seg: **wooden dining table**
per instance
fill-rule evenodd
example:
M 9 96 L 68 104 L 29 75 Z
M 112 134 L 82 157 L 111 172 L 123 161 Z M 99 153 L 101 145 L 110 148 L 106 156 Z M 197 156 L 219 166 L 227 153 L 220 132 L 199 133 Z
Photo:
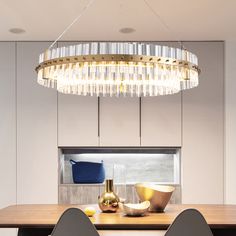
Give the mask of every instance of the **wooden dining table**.
M 101 236 L 139 236 L 143 235 L 148 236 L 163 236 L 168 227 L 170 226 L 179 213 L 186 209 L 193 208 L 198 210 L 203 214 L 214 235 L 222 235 L 227 236 L 236 235 L 236 205 L 182 205 L 184 204 L 176 205 L 169 204 L 163 213 L 149 213 L 142 217 L 127 217 L 122 212 L 112 213 L 102 213 L 96 205 L 88 205 L 94 207 L 96 210 L 96 214 L 92 217 L 90 217 L 91 222 L 95 225 Z M 0 228 L 19 228 L 18 235 L 21 236 L 48 236 L 51 232 L 60 217 L 65 210 L 72 207 L 79 208 L 83 210 L 88 206 L 86 205 L 63 205 L 55 204 L 51 205 L 33 204 L 28 205 L 15 205 L 9 206 L 0 210 Z

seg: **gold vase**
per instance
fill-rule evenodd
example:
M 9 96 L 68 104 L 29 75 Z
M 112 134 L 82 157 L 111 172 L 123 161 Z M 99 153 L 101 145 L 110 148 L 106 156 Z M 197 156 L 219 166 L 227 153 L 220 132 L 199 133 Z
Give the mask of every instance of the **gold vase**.
M 119 201 L 120 201 L 118 196 L 113 192 L 113 180 L 111 179 L 107 179 L 105 183 L 105 192 L 99 197 L 98 202 L 99 206 L 103 213 L 104 212 L 108 213 L 112 213 L 116 212 L 119 207 Z

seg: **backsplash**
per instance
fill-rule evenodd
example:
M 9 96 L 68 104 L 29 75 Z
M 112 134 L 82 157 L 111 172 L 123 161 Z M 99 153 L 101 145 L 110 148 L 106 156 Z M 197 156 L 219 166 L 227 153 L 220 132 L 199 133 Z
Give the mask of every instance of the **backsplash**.
M 61 204 L 92 204 L 97 203 L 98 198 L 104 190 L 104 184 L 73 184 L 72 171 L 70 160 L 81 161 L 99 162 L 103 159 L 106 174 L 106 178 L 113 178 L 115 191 L 120 197 L 125 198 L 129 202 L 137 203 L 139 200 L 135 189 L 134 184 L 140 182 L 149 182 L 167 185 L 172 185 L 176 188 L 173 194 L 170 203 L 181 203 L 180 165 L 180 148 L 134 148 L 130 147 L 120 148 L 80 148 L 61 148 L 59 152 L 59 197 L 58 202 Z M 120 170 L 119 167 L 123 167 Z
M 87 185 L 86 184 L 80 185 L 76 184 L 71 185 L 69 184 L 59 185 L 59 204 L 96 204 L 99 196 L 103 193 L 104 189 L 104 185 L 103 184 L 99 185 L 96 184 L 92 185 L 93 184 Z M 136 193 L 134 185 L 126 185 L 126 190 L 127 202 L 138 203 L 139 201 L 138 197 Z M 174 191 L 170 201 L 171 204 L 177 204 L 181 203 L 181 188 L 178 184 L 176 187 L 175 185 L 175 191 Z M 119 192 L 118 188 L 120 187 L 115 186 L 115 192 Z

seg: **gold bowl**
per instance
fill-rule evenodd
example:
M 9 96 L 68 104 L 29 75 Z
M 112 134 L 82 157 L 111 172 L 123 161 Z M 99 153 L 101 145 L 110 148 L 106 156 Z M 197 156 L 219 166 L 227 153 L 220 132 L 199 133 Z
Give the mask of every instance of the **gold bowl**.
M 163 212 L 171 197 L 173 192 L 176 189 L 172 186 L 168 186 L 153 184 L 141 183 L 139 183 L 135 185 L 135 188 L 139 197 L 141 201 L 150 201 L 150 206 L 149 211 L 156 212 Z
M 146 214 L 148 210 L 148 209 L 150 206 L 150 202 L 148 201 L 144 201 L 144 202 L 136 204 L 126 203 L 127 204 L 122 203 L 119 203 L 119 205 L 120 209 L 124 212 L 125 215 L 132 216 L 142 216 Z

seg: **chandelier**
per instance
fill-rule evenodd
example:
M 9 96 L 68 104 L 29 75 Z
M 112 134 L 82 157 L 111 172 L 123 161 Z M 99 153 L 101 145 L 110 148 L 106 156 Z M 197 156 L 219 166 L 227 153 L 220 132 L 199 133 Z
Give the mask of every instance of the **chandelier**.
M 36 69 L 38 76 L 38 83 L 47 87 L 56 88 L 59 92 L 68 94 L 106 96 L 118 96 L 122 95 L 139 96 L 152 96 L 173 94 L 185 89 L 189 89 L 198 86 L 199 81 L 198 78 L 199 72 L 197 57 L 192 53 L 182 49 L 145 43 L 107 42 L 92 42 L 90 43 L 82 43 L 77 45 L 52 49 L 41 54 L 39 60 L 39 65 Z
M 38 83 L 43 86 L 57 89 L 61 93 L 69 94 L 97 96 L 153 96 L 173 94 L 177 93 L 182 90 L 198 87 L 200 70 L 198 66 L 198 61 L 197 56 L 185 49 L 158 45 L 153 43 L 137 42 L 87 42 L 65 47 L 52 48 L 60 37 L 82 16 L 82 14 L 94 0 L 91 0 L 89 4 L 84 8 L 82 13 L 76 18 L 49 48 L 39 56 L 39 64 L 36 68 Z

